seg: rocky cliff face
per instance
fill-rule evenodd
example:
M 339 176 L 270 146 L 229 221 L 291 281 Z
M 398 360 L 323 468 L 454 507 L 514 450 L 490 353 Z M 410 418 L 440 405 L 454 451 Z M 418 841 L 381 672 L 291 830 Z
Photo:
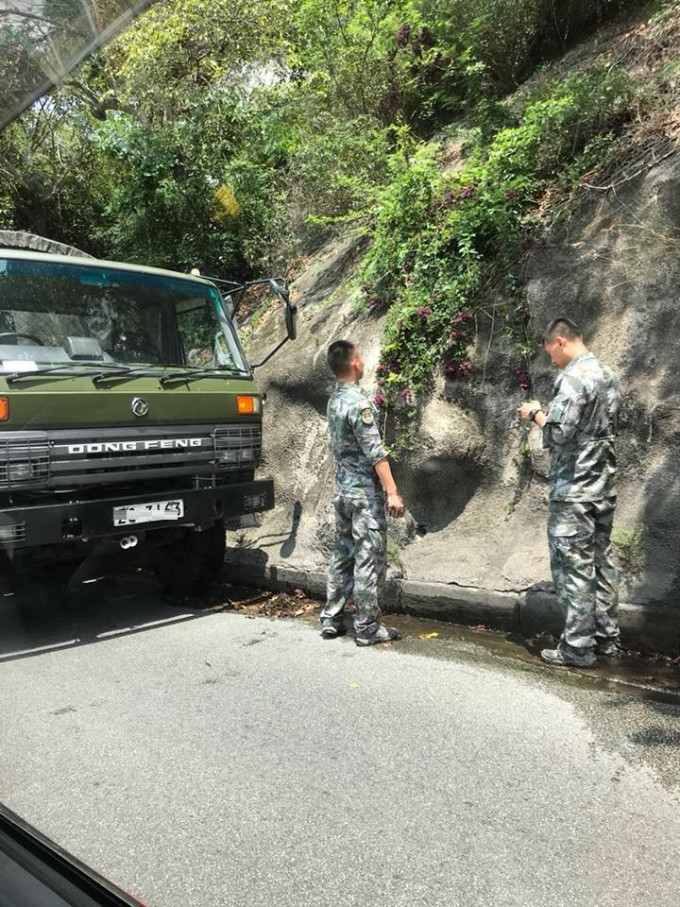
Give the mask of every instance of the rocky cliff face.
M 578 320 L 593 351 L 620 373 L 626 398 L 619 448 L 620 475 L 615 540 L 622 577 L 622 600 L 642 606 L 661 605 L 666 612 L 680 606 L 680 211 L 680 155 L 676 152 L 648 171 L 608 191 L 592 191 L 568 226 L 538 245 L 530 263 L 528 298 L 537 337 L 551 318 L 561 313 Z M 546 537 L 547 463 L 538 429 L 519 427 L 515 412 L 523 397 L 512 374 L 515 355 L 491 319 L 478 322 L 474 376 L 468 381 L 441 380 L 421 407 L 413 451 L 395 465 L 408 509 L 407 520 L 393 521 L 389 555 L 393 574 L 410 580 L 524 596 L 545 589 L 550 577 Z M 332 340 L 348 336 L 362 349 L 366 363 L 365 390 L 374 392 L 382 322 L 355 309 L 351 279 L 363 251 L 362 241 L 348 239 L 324 250 L 293 286 L 301 309 L 299 337 L 259 372 L 259 382 L 267 394 L 265 422 L 265 470 L 276 477 L 278 507 L 257 527 L 232 540 L 240 545 L 234 556 L 318 573 L 324 570 L 331 548 L 333 475 L 326 439 L 325 404 L 333 385 L 325 365 L 325 350 Z M 551 397 L 554 371 L 541 352 L 532 365 L 536 392 L 545 402 Z M 249 342 L 254 350 L 268 346 L 275 331 L 274 316 L 262 320 Z

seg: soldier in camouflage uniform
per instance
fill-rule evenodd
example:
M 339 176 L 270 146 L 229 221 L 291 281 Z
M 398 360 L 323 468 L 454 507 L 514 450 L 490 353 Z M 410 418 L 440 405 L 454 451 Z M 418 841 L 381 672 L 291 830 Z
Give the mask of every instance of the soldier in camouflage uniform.
M 541 651 L 541 658 L 550 664 L 592 667 L 597 663 L 596 654 L 615 655 L 619 650 L 617 616 L 618 599 L 616 571 L 612 561 L 611 532 L 616 502 L 615 482 L 616 464 L 614 445 L 620 402 L 620 386 L 618 377 L 587 349 L 575 324 L 564 317 L 551 322 L 545 334 L 545 349 L 561 372 L 556 381 L 556 393 L 546 413 L 536 399 L 524 404 L 519 410 L 520 418 L 532 420 L 543 429 L 543 444 L 551 453 L 548 532 L 553 580 L 556 592 L 566 614 L 565 628 L 557 649 Z
M 403 516 L 404 505 L 392 476 L 385 448 L 377 426 L 377 409 L 358 387 L 363 374 L 363 362 L 358 351 L 349 341 L 335 341 L 328 349 L 328 364 L 338 380 L 328 404 L 327 413 L 332 451 L 335 463 L 337 489 L 334 501 L 336 529 L 335 549 L 327 574 L 327 603 L 321 615 L 322 637 L 330 639 L 345 633 L 343 614 L 348 601 L 353 600 L 356 607 L 355 640 L 357 645 L 364 646 L 399 638 L 399 632 L 379 624 L 379 598 L 386 571 L 386 505 L 393 516 Z

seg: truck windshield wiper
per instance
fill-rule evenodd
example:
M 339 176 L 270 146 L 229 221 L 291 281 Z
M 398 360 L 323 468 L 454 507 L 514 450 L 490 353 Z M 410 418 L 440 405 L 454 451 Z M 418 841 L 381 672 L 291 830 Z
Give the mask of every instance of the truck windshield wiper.
M 9 373 L 3 376 L 9 383 L 25 378 L 38 377 L 44 375 L 60 375 L 66 377 L 76 377 L 90 374 L 94 383 L 116 379 L 124 380 L 140 377 L 159 377 L 161 385 L 176 380 L 190 380 L 206 377 L 225 378 L 242 373 L 237 369 L 222 370 L 212 369 L 187 369 L 183 371 L 159 371 L 163 366 L 145 367 L 138 368 L 96 363 L 78 364 L 46 367 Z
M 151 377 L 158 376 L 159 372 L 152 368 L 138 368 L 115 366 L 107 371 L 98 370 L 92 377 L 93 382 L 107 381 L 113 379 L 121 379 L 141 377 Z
M 93 376 L 94 382 L 141 377 L 158 377 L 161 385 L 176 380 L 189 380 L 204 377 L 229 377 L 233 375 L 233 371 L 224 372 L 211 369 L 194 369 L 188 368 L 184 371 L 160 372 L 157 369 L 162 367 L 157 366 L 153 369 L 149 368 L 129 368 L 121 367 L 105 372 L 101 372 Z
M 57 366 L 49 366 L 23 371 L 17 371 L 8 373 L 4 375 L 5 379 L 9 382 L 13 382 L 22 379 L 51 374 L 60 375 L 67 377 L 75 377 L 89 374 L 93 369 L 100 373 L 102 368 L 101 363 L 89 363 L 77 364 L 72 364 Z
M 243 374 L 240 369 L 234 368 L 228 369 L 218 369 L 214 368 L 196 369 L 188 369 L 184 371 L 166 372 L 161 376 L 160 381 L 162 385 L 171 381 L 182 380 L 192 380 L 209 377 L 218 378 L 228 378 Z

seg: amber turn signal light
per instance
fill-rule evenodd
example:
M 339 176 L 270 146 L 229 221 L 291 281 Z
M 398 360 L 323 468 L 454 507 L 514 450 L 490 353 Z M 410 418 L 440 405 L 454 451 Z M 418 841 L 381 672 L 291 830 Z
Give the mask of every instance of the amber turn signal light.
M 239 414 L 251 414 L 255 412 L 255 398 L 251 396 L 237 396 L 237 408 Z
M 0 397 L 0 421 L 5 421 L 9 420 L 9 416 L 10 412 L 9 407 L 9 397 Z

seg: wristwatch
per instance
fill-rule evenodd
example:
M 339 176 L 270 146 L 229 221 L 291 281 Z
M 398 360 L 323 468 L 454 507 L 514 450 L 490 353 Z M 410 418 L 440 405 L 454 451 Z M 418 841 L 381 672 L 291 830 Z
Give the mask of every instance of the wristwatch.
M 530 411 L 528 417 L 531 422 L 535 422 L 536 417 L 539 412 L 543 412 L 542 408 L 537 408 Z

